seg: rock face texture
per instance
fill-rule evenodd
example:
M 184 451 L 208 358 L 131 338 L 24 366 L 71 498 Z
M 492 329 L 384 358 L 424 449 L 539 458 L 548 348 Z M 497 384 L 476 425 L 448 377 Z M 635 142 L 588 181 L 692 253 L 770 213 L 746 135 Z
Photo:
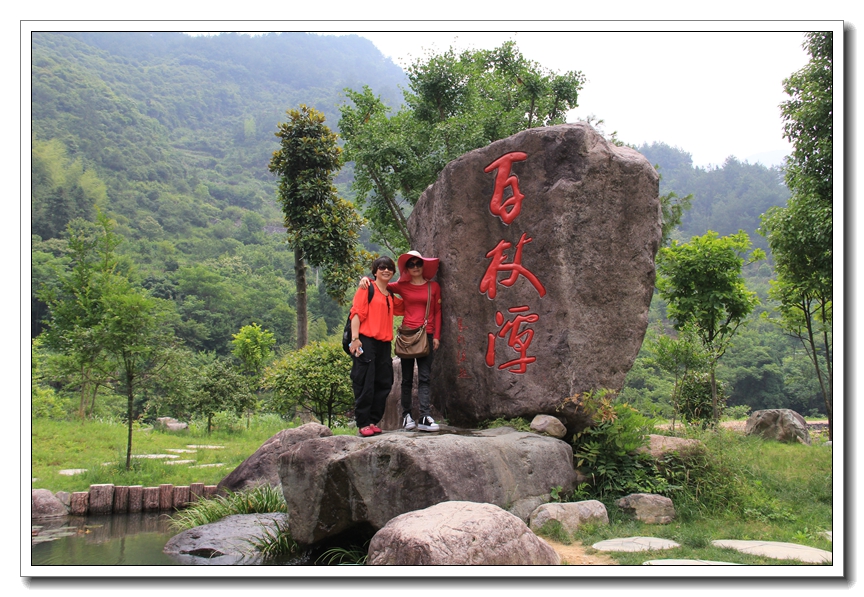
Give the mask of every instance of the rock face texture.
M 280 457 L 281 482 L 290 515 L 290 530 L 295 542 L 310 545 L 359 526 L 380 529 L 395 516 L 447 501 L 487 502 L 506 509 L 525 522 L 537 506 L 548 500 L 551 487 L 561 486 L 567 491 L 572 490 L 575 476 L 570 445 L 557 439 L 500 428 L 466 435 L 445 434 L 395 433 L 365 438 L 344 435 L 308 440 L 292 447 Z
M 561 561 L 555 550 L 532 532 L 521 519 L 494 505 L 461 501 L 452 501 L 438 504 L 425 509 L 400 515 L 387 523 L 370 541 L 368 565 L 558 565 Z
M 631 494 L 620 499 L 615 502 L 618 507 L 638 520 L 650 524 L 669 524 L 675 517 L 675 512 L 673 503 L 671 499 L 664 496 L 653 494 L 638 493 L 636 494 Z
M 537 531 L 546 523 L 552 520 L 559 521 L 566 532 L 571 533 L 578 529 L 581 525 L 587 522 L 593 522 L 604 525 L 609 523 L 608 514 L 604 504 L 597 500 L 587 500 L 578 502 L 558 503 L 550 503 L 541 505 L 531 514 L 529 526 L 533 531 Z
M 268 534 L 275 536 L 279 528 L 287 528 L 287 514 L 271 513 L 267 514 L 245 514 L 228 516 L 219 521 L 186 530 L 171 538 L 162 550 L 185 565 L 256 565 L 261 563 L 262 557 L 252 542 L 262 539 Z
M 658 174 L 646 158 L 634 150 L 609 144 L 585 122 L 527 130 L 466 154 L 446 166 L 435 183 L 423 192 L 408 222 L 414 249 L 441 259 L 437 279 L 442 289 L 443 322 L 441 344 L 433 365 L 432 402 L 453 426 L 471 427 L 486 419 L 556 413 L 571 433 L 590 424 L 576 401 L 564 399 L 592 389 L 620 389 L 642 343 L 655 279 L 654 259 L 661 237 Z
M 217 492 L 226 490 L 236 492 L 254 486 L 268 484 L 276 488 L 280 484 L 278 464 L 279 455 L 298 442 L 313 438 L 332 436 L 332 432 L 328 427 L 315 423 L 307 423 L 299 427 L 280 431 L 265 442 L 261 447 L 218 483 Z
M 790 409 L 769 409 L 752 412 L 745 424 L 745 435 L 759 435 L 767 439 L 793 443 L 797 441 L 810 446 L 811 442 L 805 419 L 798 413 Z
M 48 489 L 31 489 L 31 518 L 46 518 L 63 516 L 67 516 L 69 513 L 67 506 Z

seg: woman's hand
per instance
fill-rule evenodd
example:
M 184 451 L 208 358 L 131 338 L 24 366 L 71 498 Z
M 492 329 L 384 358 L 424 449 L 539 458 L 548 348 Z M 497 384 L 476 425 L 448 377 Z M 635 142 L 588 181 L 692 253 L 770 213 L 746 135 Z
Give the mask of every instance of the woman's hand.
M 362 289 L 367 289 L 369 286 L 370 282 L 368 277 L 364 276 L 360 280 L 359 284 L 359 288 Z
M 433 339 L 432 343 L 433 349 L 437 351 L 439 349 L 440 343 L 439 339 Z
M 349 350 L 353 356 L 358 357 L 362 354 L 362 344 L 359 338 L 352 341 L 349 345 Z

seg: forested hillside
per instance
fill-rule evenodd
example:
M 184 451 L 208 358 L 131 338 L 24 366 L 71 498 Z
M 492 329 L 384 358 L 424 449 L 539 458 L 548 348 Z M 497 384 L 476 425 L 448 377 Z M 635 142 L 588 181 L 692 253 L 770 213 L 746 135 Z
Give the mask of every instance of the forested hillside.
M 232 333 L 253 319 L 275 332 L 280 343 L 289 343 L 294 333 L 291 312 L 293 260 L 280 235 L 282 215 L 275 203 L 276 181 L 266 167 L 279 142 L 274 135 L 287 110 L 303 102 L 324 112 L 335 130 L 344 88 L 366 85 L 397 106 L 406 75 L 365 39 L 297 33 L 192 37 L 179 33 L 34 33 L 32 40 L 32 117 L 33 145 L 32 232 L 40 238 L 33 244 L 34 289 L 49 275 L 47 264 L 60 257 L 57 244 L 46 242 L 61 237 L 73 216 L 92 220 L 97 207 L 119 222 L 116 232 L 125 239 L 119 250 L 133 260 L 145 287 L 177 303 L 182 322 L 179 333 L 191 347 L 225 353 Z M 334 330 L 341 319 L 341 310 L 325 295 L 312 295 L 313 338 Z M 45 308 L 34 299 L 32 330 L 37 335 Z M 346 193 L 351 168 L 345 168 L 337 182 Z
M 163 412 L 180 413 L 184 384 L 191 388 L 216 358 L 232 354 L 232 338 L 251 323 L 273 334 L 272 345 L 287 352 L 296 338 L 294 256 L 285 242 L 282 212 L 276 201 L 277 180 L 267 167 L 280 142 L 274 134 L 289 110 L 303 103 L 325 113 L 327 125 L 336 132 L 346 87 L 358 92 L 366 86 L 392 110 L 401 106 L 407 75 L 362 37 L 295 33 L 190 37 L 181 33 L 34 33 L 32 37 L 32 209 L 32 338 L 40 337 L 47 312 L 45 296 L 64 292 L 60 273 L 73 275 L 77 257 L 67 227 L 70 222 L 98 222 L 101 213 L 117 223 L 113 229 L 77 227 L 80 243 L 119 242 L 104 249 L 104 270 L 170 306 L 164 321 L 180 343 L 172 375 L 162 374 L 153 394 L 172 397 L 178 410 L 162 401 Z M 729 159 L 720 167 L 695 168 L 687 151 L 658 142 L 637 147 L 661 171 L 661 194 L 692 195 L 691 206 L 670 238 L 684 242 L 713 230 L 724 236 L 744 229 L 755 246 L 768 250 L 766 240 L 757 233 L 761 215 L 772 206 L 784 206 L 789 196 L 780 171 Z M 757 408 L 788 406 L 806 414 L 820 409 L 819 393 L 801 347 L 759 315 L 774 312 L 767 290 L 773 274 L 771 256 L 744 269 L 748 287 L 758 293 L 762 303 L 741 328 L 716 372 L 730 404 Z M 646 412 L 670 416 L 672 379 L 644 347 L 629 377 L 622 397 Z M 326 294 L 315 269 L 308 273 L 309 341 L 321 340 L 340 330 L 346 311 Z M 658 295 L 651 307 L 649 341 L 671 332 L 665 305 Z M 99 391 L 111 396 L 107 381 L 92 381 L 80 371 L 64 379 L 68 387 L 92 387 L 91 415 Z M 347 163 L 334 180 L 341 196 L 352 201 L 353 164 Z M 360 238 L 370 251 L 381 251 L 365 229 Z M 357 110 L 357 127 L 369 123 L 369 115 Z M 35 367 L 42 358 L 34 351 L 34 388 L 39 377 Z M 55 372 L 51 388 L 65 390 Z M 47 358 L 46 369 L 59 365 Z

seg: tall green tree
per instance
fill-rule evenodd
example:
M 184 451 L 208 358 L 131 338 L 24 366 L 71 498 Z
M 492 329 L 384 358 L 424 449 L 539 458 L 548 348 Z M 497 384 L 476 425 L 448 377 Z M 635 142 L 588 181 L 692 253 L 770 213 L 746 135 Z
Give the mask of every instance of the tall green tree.
M 43 334 L 44 343 L 58 355 L 54 360 L 57 372 L 64 380 L 67 387 L 75 388 L 79 394 L 78 416 L 82 419 L 86 417 L 88 401 L 92 413 L 99 388 L 106 385 L 111 378 L 113 365 L 105 346 L 98 340 L 107 316 L 105 299 L 119 281 L 117 247 L 122 239 L 113 232 L 114 223 L 100 212 L 96 224 L 75 218 L 67 227 L 68 269 L 55 265 L 53 283 L 44 285 L 36 295 L 47 305 L 48 313 Z
M 744 255 L 752 248 L 748 236 L 744 231 L 725 237 L 719 237 L 713 230 L 700 237 L 693 237 L 689 243 L 672 242 L 670 246 L 661 249 L 658 258 L 658 288 L 662 297 L 667 303 L 667 314 L 679 331 L 690 324 L 707 352 L 711 385 L 713 416 L 715 424 L 719 421 L 717 394 L 716 367 L 738 328 L 759 302 L 755 292 L 747 290 L 742 274 Z M 764 258 L 764 252 L 756 248 L 750 257 L 751 261 Z
M 146 291 L 136 288 L 123 279 L 115 279 L 115 283 L 109 290 L 103 300 L 105 305 L 105 317 L 96 339 L 115 362 L 115 377 L 127 399 L 127 439 L 126 470 L 130 469 L 134 423 L 136 419 L 136 396 L 142 393 L 151 384 L 170 361 L 172 348 L 175 342 L 174 333 L 171 324 L 174 311 L 169 301 L 152 297 Z
M 795 196 L 813 196 L 831 204 L 833 195 L 833 32 L 807 32 L 803 46 L 810 56 L 808 63 L 783 82 L 785 93 L 791 97 L 781 105 L 781 113 L 784 126 L 784 136 L 793 143 L 793 151 L 786 164 L 786 183 Z
M 360 91 L 345 89 L 346 94 L 352 105 L 342 105 L 339 127 L 345 141 L 346 159 L 354 162 L 354 190 L 372 229 L 373 241 L 382 243 L 396 255 L 411 247 L 411 239 L 407 227 L 407 217 L 424 189 L 433 182 L 447 163 L 465 153 L 528 128 L 564 123 L 567 110 L 575 107 L 585 78 L 579 71 L 556 74 L 523 56 L 513 41 L 492 50 L 470 50 L 458 54 L 452 49 L 417 60 L 408 68 L 409 88 L 404 91 L 404 106 L 395 113 L 366 86 Z
M 804 45 L 811 57 L 807 65 L 784 81 L 785 90 L 791 99 L 781 105 L 785 136 L 793 143 L 793 151 L 787 162 L 785 177 L 792 194 L 786 208 L 772 208 L 763 217 L 760 232 L 766 237 L 775 261 L 776 280 L 772 282 L 771 296 L 779 302 L 779 325 L 788 333 L 803 343 L 816 373 L 829 421 L 829 437 L 833 438 L 833 379 L 832 356 L 833 280 L 833 34 L 829 32 L 806 33 Z
M 337 145 L 337 137 L 324 123 L 324 115 L 313 108 L 301 105 L 299 110 L 288 110 L 288 122 L 279 123 L 276 135 L 280 140 L 280 149 L 274 152 L 269 165 L 270 171 L 279 176 L 278 196 L 282 209 L 289 242 L 294 250 L 297 317 L 297 347 L 302 348 L 308 341 L 306 264 L 322 268 L 324 282 L 329 295 L 341 303 L 360 275 L 368 258 L 358 244 L 362 220 L 349 202 L 337 196 L 333 180 L 334 172 L 341 166 L 341 150 Z

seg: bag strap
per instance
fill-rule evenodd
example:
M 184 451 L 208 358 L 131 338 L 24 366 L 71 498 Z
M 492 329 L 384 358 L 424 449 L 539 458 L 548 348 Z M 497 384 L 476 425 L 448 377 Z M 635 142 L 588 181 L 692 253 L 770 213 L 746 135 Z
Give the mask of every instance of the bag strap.
M 427 301 L 426 312 L 424 316 L 424 323 L 423 325 L 424 331 L 427 326 L 431 300 L 431 282 L 427 281 L 427 286 L 428 294 Z
M 368 295 L 367 300 L 370 304 L 374 294 L 374 288 L 375 284 L 374 280 L 370 282 L 368 289 Z

